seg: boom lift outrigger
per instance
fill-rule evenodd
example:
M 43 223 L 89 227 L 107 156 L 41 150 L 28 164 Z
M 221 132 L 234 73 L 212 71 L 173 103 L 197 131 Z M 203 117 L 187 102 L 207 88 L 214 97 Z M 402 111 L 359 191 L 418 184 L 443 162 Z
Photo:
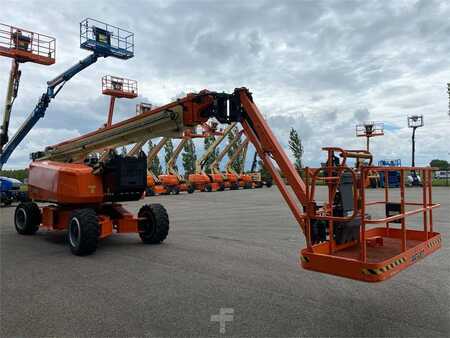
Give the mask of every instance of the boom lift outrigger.
M 324 148 L 328 155 L 327 164 L 321 168 L 307 170 L 306 184 L 301 178 L 256 106 L 249 91 L 245 88 L 237 88 L 232 94 L 203 91 L 197 94 L 191 94 L 170 104 L 83 136 L 49 148 L 34 156 L 35 160 L 30 166 L 29 182 L 30 196 L 36 201 L 54 203 L 41 209 L 33 202 L 18 205 L 15 215 L 16 230 L 21 233 L 35 233 L 40 226 L 53 229 L 68 229 L 70 246 L 75 254 L 87 254 L 96 250 L 98 237 L 105 237 L 114 232 L 138 232 L 145 243 L 160 243 L 168 234 L 168 219 L 166 211 L 161 205 L 144 206 L 135 218 L 116 202 L 140 198 L 145 188 L 145 164 L 140 166 L 140 159 L 120 158 L 114 157 L 103 163 L 91 165 L 85 164 L 54 162 L 72 158 L 81 158 L 83 153 L 107 146 L 116 146 L 139 141 L 143 135 L 180 137 L 183 130 L 205 122 L 210 118 L 215 118 L 221 123 L 233 124 L 239 122 L 275 181 L 306 238 L 306 248 L 300 251 L 301 264 L 304 268 L 359 280 L 373 282 L 387 279 L 441 247 L 441 235 L 433 230 L 432 212 L 439 204 L 432 204 L 431 183 L 431 168 L 383 167 L 372 167 L 361 165 L 356 171 L 347 165 L 348 158 L 367 159 L 372 157 L 367 151 Z M 367 201 L 363 182 L 368 172 L 373 171 L 400 171 L 403 179 L 405 170 L 419 170 L 424 178 L 422 203 L 406 202 L 402 181 L 400 202 L 393 202 L 389 197 L 389 189 L 385 188 L 385 201 Z M 328 188 L 328 200 L 323 204 L 315 201 L 315 182 L 322 179 Z M 406 218 L 420 212 L 423 216 L 423 230 L 406 229 Z M 387 216 L 381 219 L 369 218 L 366 213 L 370 207 L 379 204 L 386 206 Z M 275 161 L 290 185 L 290 189 L 285 186 L 282 178 L 273 161 Z M 369 224 L 385 223 L 385 227 L 367 228 Z M 391 227 L 394 221 L 400 221 L 401 228 Z M 417 209 L 406 210 L 406 205 Z

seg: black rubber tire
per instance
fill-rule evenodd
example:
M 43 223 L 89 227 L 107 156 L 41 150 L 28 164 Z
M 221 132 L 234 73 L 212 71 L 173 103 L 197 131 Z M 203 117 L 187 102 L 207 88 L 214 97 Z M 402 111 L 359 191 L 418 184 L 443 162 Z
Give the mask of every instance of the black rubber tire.
M 41 212 L 37 204 L 33 202 L 25 202 L 20 204 L 16 207 L 14 219 L 15 228 L 18 233 L 24 235 L 31 235 L 35 234 L 38 230 L 41 222 L 42 217 Z
M 155 193 L 153 189 L 151 188 L 147 188 L 146 191 L 146 196 L 155 196 Z
M 230 190 L 238 190 L 239 188 L 239 183 L 232 183 L 230 187 Z
M 243 188 L 246 189 L 252 189 L 252 183 L 246 182 L 248 183 L 245 183 Z
M 271 181 L 266 181 L 266 187 L 270 188 L 273 184 L 273 182 Z
M 189 185 L 187 189 L 187 191 L 190 195 L 191 194 L 195 192 L 195 187 L 193 185 Z
M 225 189 L 225 184 L 223 183 L 221 183 L 219 188 L 218 191 L 224 191 Z
M 82 256 L 91 254 L 95 252 L 97 248 L 100 233 L 100 229 L 96 212 L 92 209 L 87 208 L 83 209 L 78 209 L 73 211 L 69 219 L 68 230 L 68 239 L 71 252 L 75 255 Z
M 139 226 L 139 235 L 143 243 L 148 244 L 159 244 L 165 240 L 168 235 L 169 231 L 169 218 L 166 209 L 160 204 L 149 204 L 141 207 L 138 213 L 138 217 L 146 218 L 146 221 L 140 221 Z
M 212 192 L 212 186 L 209 184 L 205 186 L 205 192 Z
M 173 187 L 172 190 L 172 194 L 177 195 L 181 192 L 180 191 L 179 187 Z

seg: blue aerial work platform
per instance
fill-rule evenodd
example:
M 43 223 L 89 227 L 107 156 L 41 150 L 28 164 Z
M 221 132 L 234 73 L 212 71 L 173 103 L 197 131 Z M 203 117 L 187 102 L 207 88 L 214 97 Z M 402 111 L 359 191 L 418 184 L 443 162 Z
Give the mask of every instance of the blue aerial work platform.
M 400 187 L 400 175 L 401 175 L 399 171 L 391 171 L 389 172 L 388 173 L 388 183 L 389 187 L 396 188 Z M 401 161 L 400 159 L 397 159 L 393 160 L 381 160 L 378 162 L 378 166 L 399 167 L 401 166 Z M 385 174 L 384 172 L 380 172 L 380 185 L 383 189 L 385 186 Z
M 113 57 L 121 59 L 128 59 L 134 56 L 134 34 L 130 32 L 108 24 L 89 18 L 84 20 L 80 24 L 80 47 L 93 53 L 91 54 L 52 80 L 47 82 L 47 91 L 43 93 L 37 105 L 16 133 L 5 146 L 0 154 L 0 168 L 6 163 L 12 153 L 40 118 L 44 116 L 50 102 L 59 92 L 68 80 L 97 61 L 98 57 Z

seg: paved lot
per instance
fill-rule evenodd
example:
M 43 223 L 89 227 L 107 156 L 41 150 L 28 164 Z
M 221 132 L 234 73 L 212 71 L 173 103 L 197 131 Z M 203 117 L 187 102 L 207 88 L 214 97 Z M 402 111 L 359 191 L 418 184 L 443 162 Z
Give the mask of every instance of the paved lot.
M 148 198 L 144 201 L 128 204 L 129 209 L 135 211 L 144 203 L 162 202 L 169 211 L 171 226 L 169 237 L 161 246 L 142 245 L 137 235 L 117 235 L 102 241 L 95 255 L 80 258 L 71 255 L 65 241 L 65 234 L 40 232 L 35 236 L 18 236 L 13 227 L 13 208 L 1 208 L 1 336 L 58 336 L 219 336 L 219 323 L 209 321 L 222 308 L 233 308 L 234 320 L 226 325 L 226 336 L 450 336 L 450 188 L 435 188 L 434 198 L 444 205 L 434 213 L 436 227 L 443 235 L 443 249 L 388 281 L 380 284 L 369 284 L 302 270 L 297 265 L 297 250 L 305 244 L 292 217 L 276 188 L 238 191 Z M 381 195 L 382 191 L 370 191 L 371 196 Z M 412 189 L 407 193 L 419 196 L 418 190 Z

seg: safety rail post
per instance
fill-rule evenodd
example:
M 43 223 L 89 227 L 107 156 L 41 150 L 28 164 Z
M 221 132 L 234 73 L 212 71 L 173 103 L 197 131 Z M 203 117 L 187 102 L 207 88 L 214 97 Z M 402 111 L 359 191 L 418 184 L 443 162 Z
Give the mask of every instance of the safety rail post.
M 329 217 L 333 217 L 334 213 L 333 212 L 333 207 L 335 186 L 333 186 L 337 183 L 333 183 L 329 181 L 328 184 L 328 207 L 330 208 L 329 213 Z M 331 218 L 328 222 L 329 228 L 329 255 L 333 254 L 334 250 L 333 238 L 334 230 L 334 223 L 332 219 Z M 332 161 L 334 157 L 334 150 L 328 148 L 327 174 L 328 178 L 333 176 L 333 165 Z
M 400 212 L 402 215 L 401 219 L 400 217 L 401 223 L 401 229 L 402 233 L 401 242 L 401 248 L 402 252 L 406 251 L 406 226 L 405 221 L 406 223 L 405 214 L 405 190 L 404 173 L 404 169 L 401 169 L 400 172 L 401 173 L 400 180 Z
M 389 171 L 385 169 L 384 170 L 384 183 L 385 201 L 385 207 L 386 209 L 388 202 L 389 204 L 389 181 L 388 177 L 389 175 Z M 386 222 L 386 233 L 389 237 L 390 222 Z
M 367 260 L 366 239 L 366 235 L 365 231 L 366 223 L 365 215 L 366 203 L 365 188 L 364 184 L 366 176 L 366 174 L 365 167 L 362 167 L 361 170 L 360 188 L 361 204 L 361 216 L 360 239 L 361 255 L 361 259 L 365 264 Z
M 434 232 L 433 231 L 433 217 L 432 212 L 433 214 L 433 209 L 431 208 L 432 200 L 432 170 L 430 169 L 426 171 L 428 171 L 428 178 L 429 182 L 428 195 L 429 211 L 429 215 L 430 233 Z
M 422 195 L 423 213 L 422 218 L 423 216 L 423 224 L 425 235 L 425 240 L 428 240 L 428 227 L 427 225 L 428 217 L 427 213 L 428 209 L 427 192 L 428 184 L 428 174 L 426 170 L 422 168 L 421 172 L 421 176 L 425 179 L 423 179 L 422 190 Z

